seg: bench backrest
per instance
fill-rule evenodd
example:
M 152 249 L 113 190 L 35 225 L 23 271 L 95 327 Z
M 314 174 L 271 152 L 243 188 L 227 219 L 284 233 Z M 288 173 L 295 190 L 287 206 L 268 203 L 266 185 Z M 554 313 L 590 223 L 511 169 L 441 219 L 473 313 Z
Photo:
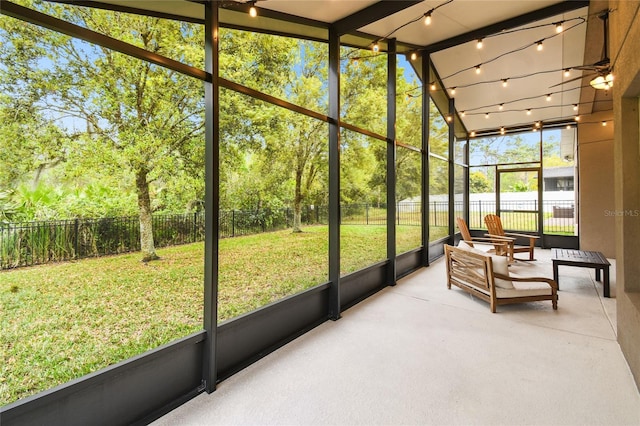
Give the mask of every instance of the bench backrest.
M 451 246 L 444 245 L 447 265 L 447 279 L 466 286 L 473 286 L 490 294 L 495 293 L 492 259 L 491 256 L 476 253 Z

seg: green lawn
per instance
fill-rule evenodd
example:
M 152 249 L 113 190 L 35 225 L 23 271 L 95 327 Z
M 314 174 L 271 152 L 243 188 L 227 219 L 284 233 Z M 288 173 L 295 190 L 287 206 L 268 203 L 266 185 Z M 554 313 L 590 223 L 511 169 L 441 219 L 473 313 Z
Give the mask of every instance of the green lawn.
M 138 253 L 31 267 L 0 272 L 0 406 L 121 361 L 202 329 L 203 315 L 203 272 L 204 244 L 199 243 L 157 250 L 162 260 L 142 264 Z M 328 228 L 324 226 L 306 227 L 304 233 L 292 234 L 289 230 L 221 240 L 219 247 L 219 321 L 231 318 L 328 280 Z M 386 230 L 384 226 L 345 225 L 341 227 L 342 274 L 355 271 L 385 258 L 386 246 Z M 398 253 L 419 247 L 420 227 L 397 227 Z

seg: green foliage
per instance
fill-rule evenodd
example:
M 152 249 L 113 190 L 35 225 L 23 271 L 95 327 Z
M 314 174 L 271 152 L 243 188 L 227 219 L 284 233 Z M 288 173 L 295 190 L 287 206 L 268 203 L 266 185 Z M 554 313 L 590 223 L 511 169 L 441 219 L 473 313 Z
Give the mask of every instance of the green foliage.
M 493 192 L 493 187 L 492 183 L 486 175 L 486 174 L 480 171 L 474 171 L 469 173 L 469 179 L 470 193 L 482 193 Z

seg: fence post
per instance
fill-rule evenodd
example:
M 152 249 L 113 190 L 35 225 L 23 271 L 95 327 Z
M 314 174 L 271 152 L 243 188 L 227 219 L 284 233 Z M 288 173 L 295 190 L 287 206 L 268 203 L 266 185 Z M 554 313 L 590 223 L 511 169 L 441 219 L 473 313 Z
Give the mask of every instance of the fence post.
M 235 237 L 235 209 L 232 209 L 232 231 L 231 236 L 234 237 Z
M 367 226 L 369 223 L 369 208 L 368 204 L 369 203 L 365 204 L 365 219 Z
M 193 215 L 193 238 L 192 242 L 196 242 L 197 232 L 197 212 L 194 212 Z
M 482 228 L 482 207 L 481 200 L 478 200 L 478 207 L 479 217 L 478 222 L 479 220 L 479 227 Z
M 436 206 L 437 206 L 436 202 L 434 201 L 432 201 L 432 206 L 431 210 L 433 213 L 433 226 L 438 226 L 438 214 Z
M 397 224 L 399 227 L 400 223 L 400 206 L 399 202 L 397 203 L 396 204 L 396 208 Z
M 78 259 L 78 244 L 79 224 L 79 219 L 75 217 L 74 226 L 74 258 Z

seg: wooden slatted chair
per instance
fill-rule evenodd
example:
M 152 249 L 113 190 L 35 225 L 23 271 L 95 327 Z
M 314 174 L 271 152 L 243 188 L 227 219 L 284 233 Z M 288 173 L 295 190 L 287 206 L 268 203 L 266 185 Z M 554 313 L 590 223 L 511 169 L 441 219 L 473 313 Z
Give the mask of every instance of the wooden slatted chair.
M 494 214 L 485 215 L 484 221 L 488 230 L 487 237 L 494 238 L 510 238 L 514 242 L 509 247 L 511 260 L 527 260 L 534 261 L 534 252 L 535 242 L 540 238 L 534 235 L 505 232 L 502 225 L 500 217 Z M 529 246 L 516 246 L 515 243 L 516 238 L 524 238 L 529 240 Z M 529 253 L 529 259 L 514 259 L 514 253 Z
M 472 237 L 466 222 L 463 218 L 457 216 L 456 221 L 457 226 L 460 231 L 461 235 L 463 241 L 473 248 L 477 248 L 487 252 L 493 252 L 498 255 L 502 255 L 509 256 L 512 252 L 509 246 L 513 246 L 513 240 L 510 238 L 486 237 L 488 238 L 478 237 Z

